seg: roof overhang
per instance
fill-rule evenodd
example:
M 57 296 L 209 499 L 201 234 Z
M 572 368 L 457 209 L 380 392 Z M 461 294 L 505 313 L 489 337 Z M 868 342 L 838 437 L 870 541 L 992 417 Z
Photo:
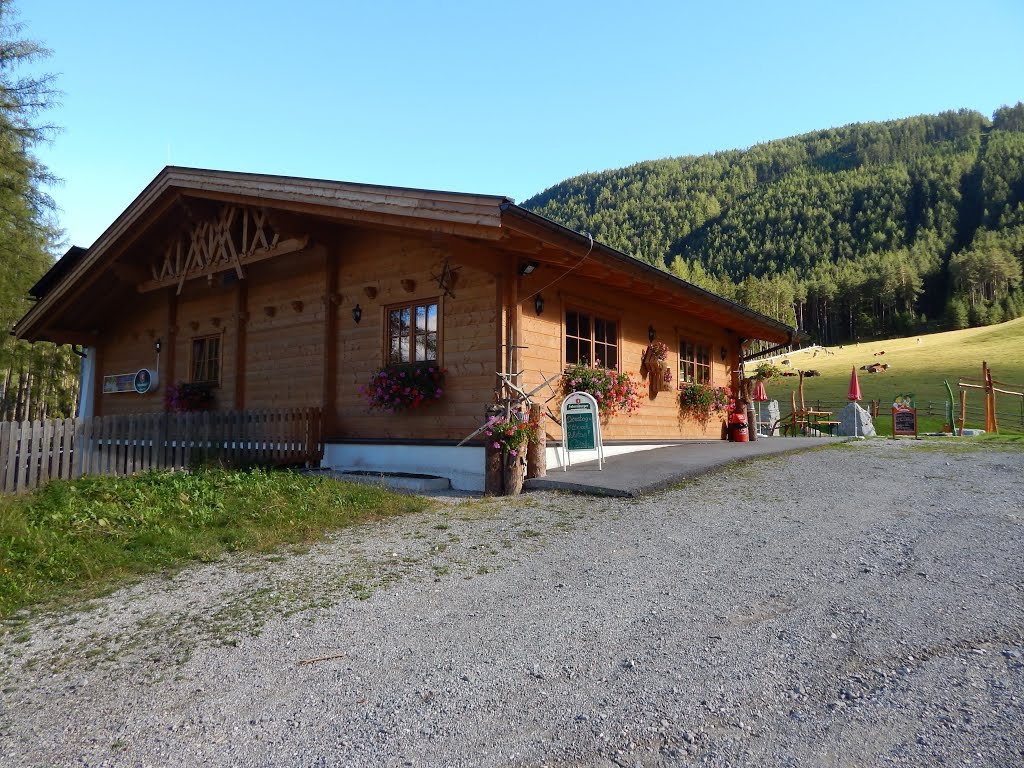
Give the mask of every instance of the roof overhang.
M 592 239 L 590 235 L 578 232 L 510 202 L 501 204 L 507 226 L 536 235 L 538 230 L 545 230 L 563 244 L 570 244 L 574 251 L 593 254 L 589 258 L 598 258 L 614 268 L 633 275 L 638 279 L 664 288 L 665 302 L 693 313 L 712 315 L 725 327 L 734 331 L 743 340 L 755 339 L 782 344 L 791 344 L 803 336 L 796 329 L 710 291 L 704 289 L 650 264 Z
M 712 320 L 733 331 L 739 339 L 758 339 L 779 344 L 795 342 L 800 336 L 795 329 L 673 275 L 517 205 L 507 197 L 480 195 L 166 166 L 88 250 L 72 249 L 32 289 L 38 301 L 14 327 L 15 336 L 31 340 L 69 341 L 81 335 L 68 329 L 58 332 L 58 309 L 76 298 L 108 271 L 116 272 L 125 265 L 114 263 L 166 213 L 177 205 L 187 209 L 189 198 L 268 207 L 357 225 L 418 230 L 492 242 L 499 248 L 512 231 L 533 242 L 547 244 L 563 254 L 574 254 L 622 278 L 624 285 L 661 303 Z
M 163 169 L 88 250 L 74 249 L 74 258 L 62 258 L 33 288 L 38 301 L 14 327 L 14 336 L 31 340 L 43 339 L 47 319 L 62 302 L 79 294 L 146 231 L 146 226 L 181 200 L 191 198 L 270 206 L 284 211 L 312 214 L 346 222 L 416 229 L 484 239 L 500 238 L 501 217 L 500 206 L 509 200 L 503 197 L 309 179 L 167 166 Z

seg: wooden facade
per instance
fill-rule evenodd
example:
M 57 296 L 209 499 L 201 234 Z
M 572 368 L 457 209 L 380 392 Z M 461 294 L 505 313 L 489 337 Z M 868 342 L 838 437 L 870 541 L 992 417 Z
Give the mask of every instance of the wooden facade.
M 455 443 L 478 427 L 509 362 L 527 391 L 566 367 L 566 313 L 579 312 L 614 322 L 618 368 L 638 375 L 651 332 L 670 349 L 669 364 L 677 372 L 680 342 L 696 343 L 709 352 L 711 382 L 734 387 L 744 340 L 790 341 L 793 330 L 535 215 L 502 198 L 167 167 L 89 250 L 78 250 L 36 286 L 37 303 L 15 329 L 22 338 L 79 344 L 88 349 L 94 369 L 94 415 L 162 411 L 165 385 L 216 373 L 216 408 L 223 410 L 317 407 L 323 411 L 325 441 Z M 437 304 L 439 364 L 447 369 L 446 393 L 440 402 L 400 416 L 369 411 L 360 389 L 386 361 L 389 308 Z M 611 418 L 604 430 L 606 440 L 661 441 L 721 436 L 717 424 L 708 429 L 681 414 L 675 382 L 672 389 L 646 398 L 636 414 Z M 159 369 L 160 385 L 150 394 L 102 393 L 103 377 L 145 368 Z M 559 437 L 557 425 L 549 421 L 551 437 Z

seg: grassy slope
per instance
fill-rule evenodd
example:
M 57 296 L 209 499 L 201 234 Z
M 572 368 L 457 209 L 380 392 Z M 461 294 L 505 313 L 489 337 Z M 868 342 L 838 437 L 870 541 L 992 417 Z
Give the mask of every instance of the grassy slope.
M 980 378 L 982 361 L 988 361 L 995 380 L 1015 385 L 1004 388 L 1019 391 L 1024 384 L 1024 317 L 999 325 L 830 348 L 834 355 L 795 353 L 789 356 L 790 370 L 815 369 L 821 372 L 821 377 L 804 378 L 805 399 L 846 400 L 852 366 L 857 368 L 864 406 L 872 399 L 881 401 L 879 431 L 888 431 L 887 409 L 894 395 L 913 392 L 920 405 L 925 401 L 945 401 L 947 397 L 943 380 L 949 381 L 956 397 L 958 377 Z M 790 392 L 797 390 L 798 377 L 787 377 L 771 381 L 767 387 L 769 397 L 779 400 L 782 413 L 789 414 Z M 997 395 L 999 413 L 1020 412 L 1019 399 Z M 892 367 L 879 375 L 859 370 L 861 366 L 877 362 L 886 362 Z M 941 428 L 942 419 L 921 416 L 919 430 L 933 430 Z M 981 394 L 975 390 L 968 390 L 968 405 L 982 406 Z M 981 423 L 972 423 L 969 416 L 967 426 L 982 427 Z M 1013 428 L 1008 422 L 1000 427 Z M 881 356 L 873 356 L 880 351 L 886 352 Z
M 164 569 L 174 570 L 195 561 L 210 561 L 232 551 L 270 551 L 279 547 L 316 541 L 336 529 L 384 517 L 423 510 L 431 504 L 426 498 L 400 495 L 382 489 L 283 471 L 242 471 L 209 469 L 190 473 L 150 472 L 128 478 L 86 477 L 72 482 L 54 481 L 26 496 L 0 495 L 0 619 L 21 608 L 67 596 L 87 597 L 106 591 L 126 579 Z

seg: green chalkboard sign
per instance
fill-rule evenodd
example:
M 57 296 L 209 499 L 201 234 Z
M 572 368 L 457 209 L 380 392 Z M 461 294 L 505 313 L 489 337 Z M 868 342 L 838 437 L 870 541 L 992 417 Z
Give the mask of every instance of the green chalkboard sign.
M 596 447 L 595 439 L 594 416 L 590 411 L 580 413 L 566 413 L 564 427 L 566 436 L 567 448 L 571 450 L 590 450 Z

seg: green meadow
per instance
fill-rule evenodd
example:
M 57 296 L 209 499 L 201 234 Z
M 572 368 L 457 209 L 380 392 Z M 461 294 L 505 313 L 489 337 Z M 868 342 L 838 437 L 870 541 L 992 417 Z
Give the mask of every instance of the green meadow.
M 804 377 L 805 400 L 846 401 L 852 367 L 857 369 L 864 408 L 872 400 L 879 400 L 881 407 L 875 429 L 882 435 L 890 432 L 889 408 L 894 396 L 910 392 L 917 399 L 919 411 L 923 411 L 928 400 L 936 404 L 934 417 L 919 412 L 919 431 L 936 431 L 941 429 L 944 421 L 940 405 L 948 399 L 943 381 L 949 381 L 957 398 L 957 382 L 962 377 L 978 380 L 982 374 L 982 362 L 987 360 L 994 380 L 1004 383 L 1003 390 L 1024 391 L 1024 317 L 1000 325 L 832 347 L 826 352 L 800 351 L 772 361 L 786 371 L 817 370 L 821 376 Z M 997 394 L 1000 432 L 1023 433 L 1021 398 Z M 766 386 L 770 399 L 779 399 L 782 415 L 790 413 L 791 392 L 797 391 L 799 376 L 772 379 Z M 982 408 L 983 400 L 980 390 L 967 390 L 967 405 Z M 889 370 L 874 374 L 860 370 L 861 366 L 879 362 L 890 364 Z M 966 427 L 983 428 L 982 418 L 969 412 Z M 829 405 L 828 409 L 835 410 L 842 406 Z M 787 359 L 790 365 L 780 364 Z

